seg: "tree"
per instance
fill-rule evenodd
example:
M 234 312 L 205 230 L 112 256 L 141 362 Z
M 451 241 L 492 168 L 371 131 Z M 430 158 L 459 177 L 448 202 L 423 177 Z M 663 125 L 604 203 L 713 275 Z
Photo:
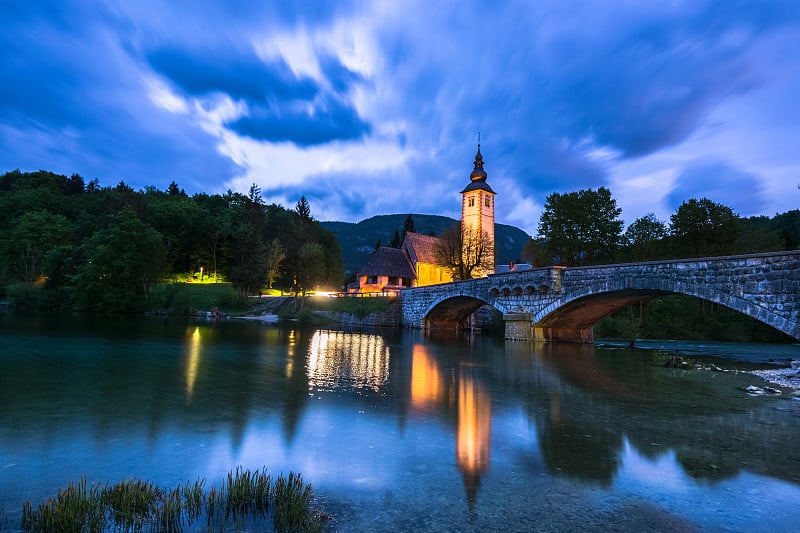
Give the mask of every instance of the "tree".
M 166 193 L 153 189 L 148 189 L 143 196 L 146 216 L 142 219 L 156 229 L 163 236 L 166 255 L 166 267 L 168 271 L 177 272 L 185 272 L 193 270 L 192 257 L 197 248 L 201 245 L 203 236 L 202 231 L 198 231 L 201 221 L 201 211 L 194 199 L 180 193 Z
M 415 232 L 415 227 L 414 220 L 411 214 L 408 214 L 404 222 L 402 234 L 402 239 L 405 239 L 406 234 L 410 232 Z
M 163 266 L 164 252 L 161 235 L 152 227 L 139 220 L 133 210 L 128 208 L 113 217 L 110 225 L 105 229 L 99 231 L 84 243 L 83 250 L 86 261 L 78 270 L 74 280 L 77 291 L 77 297 L 82 307 L 115 311 L 128 311 L 142 309 L 147 299 L 148 290 L 151 283 L 161 278 L 164 271 Z
M 618 218 L 621 213 L 609 189 L 601 187 L 596 190 L 588 189 L 563 194 L 553 193 L 547 197 L 544 211 L 541 216 L 539 226 L 539 236 L 545 240 L 545 252 L 554 263 L 570 266 L 595 263 L 611 258 L 618 246 L 624 222 Z
M 308 242 L 302 245 L 298 252 L 299 267 L 297 280 L 298 288 L 303 295 L 308 291 L 323 283 L 326 276 L 325 255 L 325 251 L 321 244 Z
M 635 220 L 627 229 L 625 233 L 624 238 L 631 260 L 636 261 L 643 261 L 656 259 L 658 255 L 659 245 L 668 235 L 668 231 L 666 225 L 655 217 L 654 213 L 650 213 Z
M 261 188 L 256 185 L 258 184 L 252 183 L 249 189 L 247 198 L 251 203 L 259 205 L 263 205 L 264 201 L 261 192 Z
M 389 247 L 394 248 L 399 248 L 401 244 L 401 239 L 400 234 L 398 229 L 395 229 L 392 240 L 390 242 Z
M 72 228 L 68 219 L 61 215 L 51 213 L 46 210 L 24 213 L 12 227 L 6 253 L 8 257 L 14 260 L 19 277 L 26 285 L 31 286 L 42 273 L 42 263 L 46 253 L 57 246 L 64 245 L 69 242 Z
M 267 282 L 267 288 L 271 289 L 279 273 L 280 267 L 283 261 L 286 257 L 286 250 L 277 237 L 271 241 L 267 247 L 265 266 Z
M 708 256 L 735 253 L 735 248 L 741 229 L 740 219 L 731 208 L 714 202 L 706 198 L 691 199 L 680 205 L 676 211 L 670 218 L 670 231 L 676 241 L 678 254 L 686 256 Z
M 185 191 L 179 187 L 177 183 L 173 180 L 169 185 L 167 189 L 167 194 L 171 196 L 186 196 Z
M 462 258 L 461 251 L 461 241 L 462 237 L 460 224 L 456 224 L 446 229 L 440 234 L 435 246 L 434 252 L 437 265 L 448 270 L 454 279 L 464 279 L 461 275 L 462 272 L 461 267 Z
M 486 245 L 489 238 L 487 234 L 479 235 L 470 227 L 462 229 L 461 224 L 455 224 L 442 232 L 435 246 L 434 251 L 437 265 L 448 270 L 454 279 L 461 280 L 470 279 L 489 269 L 491 265 L 490 251 Z
M 523 247 L 520 253 L 520 259 L 532 265 L 541 266 L 536 261 L 540 261 L 539 252 L 542 242 L 537 242 L 534 238 L 529 238 Z
M 784 241 L 784 249 L 789 250 L 800 249 L 800 210 L 795 209 L 774 217 L 773 222 L 780 236 Z
M 306 221 L 310 221 L 312 220 L 310 208 L 309 204 L 305 196 L 301 196 L 301 198 L 297 203 L 295 207 L 295 211 L 302 220 Z

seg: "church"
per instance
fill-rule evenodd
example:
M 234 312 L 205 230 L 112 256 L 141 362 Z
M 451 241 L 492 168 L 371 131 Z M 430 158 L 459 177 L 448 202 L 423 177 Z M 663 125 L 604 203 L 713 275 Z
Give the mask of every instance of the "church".
M 409 232 L 405 235 L 400 248 L 380 247 L 372 255 L 357 275 L 357 284 L 353 284 L 349 292 L 370 293 L 389 293 L 405 288 L 451 282 L 454 278 L 452 270 L 441 265 L 438 256 L 442 244 L 441 238 Z M 479 143 L 469 184 L 462 190 L 461 243 L 461 263 L 472 265 L 471 277 L 482 277 L 494 272 L 495 266 L 494 224 L 495 192 L 489 186 Z

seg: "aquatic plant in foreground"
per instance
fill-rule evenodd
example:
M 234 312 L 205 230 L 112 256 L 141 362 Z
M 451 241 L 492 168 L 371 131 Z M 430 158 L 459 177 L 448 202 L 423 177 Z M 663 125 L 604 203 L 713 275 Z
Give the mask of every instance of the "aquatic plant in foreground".
M 221 530 L 232 521 L 237 527 L 250 517 L 253 521 L 271 519 L 274 531 L 321 531 L 328 516 L 313 508 L 313 493 L 310 486 L 304 483 L 300 475 L 292 472 L 286 477 L 281 475 L 273 482 L 266 469 L 252 471 L 238 467 L 235 471 L 229 472 L 219 488 L 212 486 L 206 494 L 204 490 L 205 480 L 201 479 L 169 490 L 157 486 L 150 482 L 134 479 L 122 481 L 112 485 L 88 485 L 85 478 L 58 491 L 57 496 L 34 508 L 31 502 L 24 502 L 21 527 L 24 531 L 34 533 L 60 531 L 68 531 L 94 533 L 110 530 L 132 532 L 150 531 L 177 533 L 197 522 L 205 514 L 208 530 Z

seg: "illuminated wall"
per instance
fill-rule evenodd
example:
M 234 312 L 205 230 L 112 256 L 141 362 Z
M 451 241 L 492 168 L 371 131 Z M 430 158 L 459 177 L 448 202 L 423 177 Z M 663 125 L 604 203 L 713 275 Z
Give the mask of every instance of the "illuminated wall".
M 445 269 L 433 264 L 418 262 L 415 266 L 417 275 L 416 286 L 422 286 L 449 282 L 453 281 L 452 275 Z

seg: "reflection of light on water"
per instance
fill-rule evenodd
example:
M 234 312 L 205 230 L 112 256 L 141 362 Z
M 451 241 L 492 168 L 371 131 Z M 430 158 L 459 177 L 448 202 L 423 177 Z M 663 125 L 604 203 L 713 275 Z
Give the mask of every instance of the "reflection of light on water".
M 310 386 L 320 388 L 345 386 L 355 388 L 367 388 L 377 391 L 389 380 L 390 351 L 381 336 L 335 331 L 316 331 L 311 340 L 308 365 Z
M 477 474 L 485 472 L 489 464 L 491 425 L 491 398 L 486 388 L 468 375 L 462 374 L 459 380 L 458 403 L 457 452 L 457 464 L 463 473 Z
M 286 377 L 291 378 L 293 374 L 293 367 L 295 351 L 295 347 L 296 343 L 294 330 L 289 332 L 287 344 L 286 372 Z
M 200 354 L 201 336 L 199 327 L 195 327 L 195 328 L 189 339 L 188 348 L 188 363 L 186 369 L 186 391 L 187 401 L 191 401 L 194 387 L 197 376 L 197 370 L 199 362 Z
M 422 407 L 438 403 L 442 398 L 444 385 L 442 379 L 436 360 L 429 354 L 424 346 L 419 344 L 414 344 L 412 351 L 411 396 L 412 404 L 416 407 Z

